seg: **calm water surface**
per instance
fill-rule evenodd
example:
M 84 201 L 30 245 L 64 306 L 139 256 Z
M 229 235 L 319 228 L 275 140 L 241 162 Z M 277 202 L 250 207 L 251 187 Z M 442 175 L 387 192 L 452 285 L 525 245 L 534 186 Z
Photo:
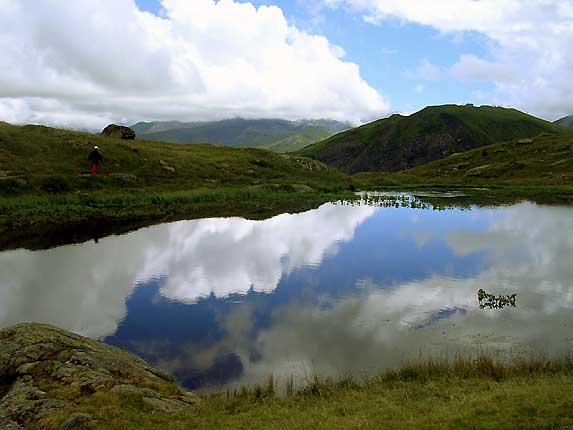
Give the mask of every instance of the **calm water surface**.
M 485 351 L 514 356 L 529 355 L 559 356 L 572 352 L 573 335 L 573 208 L 522 204 L 507 207 L 436 210 L 336 204 L 328 204 L 301 214 L 284 214 L 261 222 L 236 218 L 184 221 L 147 228 L 122 236 L 109 237 L 98 241 L 40 251 L 20 250 L 0 253 L 0 327 L 27 321 L 46 322 L 123 347 L 176 376 L 185 386 L 196 388 L 259 382 L 271 373 L 279 379 L 294 376 L 299 383 L 315 375 L 368 374 L 420 356 Z M 517 294 L 517 307 L 498 310 L 479 309 L 476 292 L 481 288 L 496 294 Z

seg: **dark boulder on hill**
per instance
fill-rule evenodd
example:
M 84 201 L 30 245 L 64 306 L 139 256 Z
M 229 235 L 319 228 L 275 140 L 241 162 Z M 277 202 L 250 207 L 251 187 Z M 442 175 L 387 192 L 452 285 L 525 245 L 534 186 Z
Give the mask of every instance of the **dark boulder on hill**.
M 130 128 L 125 126 L 121 126 L 113 124 L 109 124 L 102 132 L 102 135 L 107 137 L 118 138 L 128 140 L 132 140 L 136 138 L 136 135 L 134 130 Z

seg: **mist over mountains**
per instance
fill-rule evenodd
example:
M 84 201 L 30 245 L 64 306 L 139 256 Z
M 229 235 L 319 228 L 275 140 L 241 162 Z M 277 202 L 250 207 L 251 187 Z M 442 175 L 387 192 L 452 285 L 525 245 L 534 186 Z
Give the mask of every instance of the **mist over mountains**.
M 573 128 L 573 115 L 569 115 L 558 120 L 554 121 L 554 124 L 570 128 Z
M 270 149 L 279 152 L 286 152 L 298 150 L 308 145 L 325 139 L 341 131 L 351 128 L 350 124 L 332 120 L 307 120 L 291 121 L 279 119 L 249 119 L 236 118 L 210 122 L 188 122 L 172 121 L 140 122 L 131 126 L 139 138 L 147 140 L 154 140 L 186 144 L 191 143 L 198 144 L 202 143 L 215 144 L 221 144 L 234 147 L 254 147 Z

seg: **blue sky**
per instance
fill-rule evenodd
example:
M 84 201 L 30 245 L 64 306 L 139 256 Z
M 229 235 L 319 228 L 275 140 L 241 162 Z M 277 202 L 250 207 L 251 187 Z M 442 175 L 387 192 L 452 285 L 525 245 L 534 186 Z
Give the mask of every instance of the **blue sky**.
M 373 25 L 367 22 L 358 14 L 353 14 L 343 8 L 320 7 L 318 3 L 299 0 L 252 0 L 253 5 L 275 5 L 281 9 L 289 24 L 307 32 L 325 36 L 330 42 L 343 48 L 346 53 L 344 59 L 359 65 L 362 77 L 390 101 L 393 111 L 410 113 L 429 105 L 453 103 L 461 104 L 470 103 L 481 104 L 488 101 L 475 96 L 492 91 L 492 84 L 485 82 L 453 82 L 444 72 L 455 63 L 462 54 L 487 55 L 487 47 L 491 42 L 486 37 L 474 32 L 467 32 L 462 35 L 446 35 L 431 27 L 418 24 L 391 20 L 380 25 Z M 136 0 L 140 9 L 159 15 L 161 10 L 160 0 Z M 425 60 L 441 70 L 438 76 L 424 78 L 417 73 L 421 65 Z
M 307 0 L 78 0 L 71 2 L 31 2 L 27 0 L 11 0 L 0 16 L 0 49 L 3 53 L 0 70 L 0 120 L 17 124 L 30 123 L 79 128 L 99 129 L 110 123 L 132 124 L 139 121 L 170 120 L 195 121 L 233 118 L 336 119 L 358 125 L 398 112 L 408 114 L 427 106 L 447 103 L 510 106 L 551 121 L 573 113 L 573 5 L 573 0 Z

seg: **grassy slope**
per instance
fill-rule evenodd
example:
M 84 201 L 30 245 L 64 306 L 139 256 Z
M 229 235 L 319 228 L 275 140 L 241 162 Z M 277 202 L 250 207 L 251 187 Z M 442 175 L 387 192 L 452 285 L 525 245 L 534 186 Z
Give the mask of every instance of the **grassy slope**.
M 218 215 L 223 216 L 240 215 L 256 218 L 286 211 L 306 210 L 330 199 L 351 198 L 350 189 L 405 189 L 437 187 L 469 187 L 467 193 L 491 203 L 493 198 L 520 197 L 545 202 L 573 202 L 572 136 L 568 135 L 539 137 L 524 145 L 513 142 L 497 144 L 483 149 L 471 151 L 401 173 L 364 173 L 349 177 L 312 160 L 249 148 L 237 149 L 211 145 L 182 145 L 157 142 L 116 140 L 94 135 L 35 126 L 17 127 L 2 123 L 0 131 L 0 249 L 12 248 L 32 237 L 62 238 L 84 226 L 85 236 L 109 233 L 115 225 L 121 231 L 156 222 Z M 102 175 L 91 177 L 86 157 L 94 144 L 99 145 L 106 160 Z M 94 219 L 99 219 L 96 233 L 91 225 Z M 485 185 L 491 190 L 483 191 L 474 189 Z M 44 247 L 45 243 L 32 243 L 31 247 Z
M 396 115 L 341 133 L 303 149 L 300 154 L 312 157 L 350 173 L 369 171 L 399 171 L 427 163 L 447 156 L 451 154 L 502 141 L 533 136 L 543 132 L 568 132 L 563 128 L 513 109 L 498 108 L 485 106 L 478 108 L 471 106 L 444 105 L 428 107 L 408 117 Z
M 319 194 L 347 189 L 351 179 L 318 163 L 269 151 L 249 148 L 239 149 L 209 145 L 186 145 L 141 141 L 125 141 L 93 135 L 38 126 L 14 126 L 3 124 L 0 128 L 0 197 L 5 196 L 0 201 L 0 231 L 43 222 L 82 222 L 94 217 L 113 217 L 117 220 L 169 217 L 186 214 L 192 216 L 205 215 L 210 209 L 220 213 L 222 207 L 232 213 L 234 208 L 255 206 L 267 211 L 274 207 L 292 210 L 298 205 L 316 204 L 329 198 Z M 93 145 L 98 145 L 105 160 L 102 174 L 95 177 L 89 176 L 89 166 L 86 159 Z M 308 186 L 319 193 L 305 192 Z
M 371 172 L 354 175 L 353 179 L 365 189 L 412 189 L 417 190 L 425 188 L 433 189 L 440 188 L 444 189 L 463 188 L 465 192 L 474 203 L 493 204 L 500 202 L 510 203 L 524 198 L 542 203 L 573 204 L 573 135 L 550 135 L 533 138 L 530 143 L 527 139 L 521 143 L 517 140 L 499 143 L 456 154 L 442 160 L 435 161 L 403 172 L 393 173 Z
M 222 428 L 245 429 L 359 429 L 495 429 L 558 428 L 573 424 L 573 367 L 570 361 L 555 363 L 533 361 L 504 366 L 483 356 L 474 361 L 459 361 L 452 364 L 441 364 L 430 361 L 420 365 L 406 365 L 398 371 L 391 371 L 364 382 L 350 380 L 328 381 L 314 380 L 300 392 L 280 398 L 274 395 L 273 385 L 248 389 L 234 396 L 220 395 L 206 398 L 194 413 L 179 415 L 168 415 L 146 411 L 139 399 L 124 400 L 107 393 L 100 393 L 77 401 L 77 410 L 88 412 L 98 419 L 100 429 L 152 429 L 159 428 L 182 429 L 218 429 Z M 46 418 L 43 423 L 45 429 L 56 429 L 65 416 L 56 414 Z
M 269 183 L 302 183 L 317 187 L 327 187 L 345 180 L 344 176 L 317 163 L 300 162 L 299 158 L 251 148 L 239 149 L 210 145 L 183 145 L 136 140 L 126 141 L 99 136 L 38 126 L 19 126 L 1 125 L 0 130 L 0 174 L 2 178 L 1 194 L 44 193 L 70 191 L 140 188 L 167 190 L 185 190 L 201 188 L 212 188 L 218 185 L 241 187 Z M 90 166 L 86 159 L 94 144 L 98 145 L 104 158 L 103 174 L 95 178 L 88 175 Z M 162 165 L 175 168 L 174 173 Z
M 301 123 L 283 120 L 264 119 L 258 120 L 230 119 L 217 122 L 200 123 L 187 126 L 166 123 L 165 127 L 171 127 L 154 133 L 154 129 L 161 129 L 163 124 L 159 123 L 148 129 L 150 123 L 139 123 L 135 128 L 144 139 L 178 143 L 209 143 L 222 144 L 235 147 L 254 147 L 271 149 L 278 152 L 294 151 L 313 143 L 328 138 L 334 133 L 329 125 Z M 343 126 L 339 123 L 337 131 Z
M 458 184 L 481 184 L 494 183 L 498 185 L 573 185 L 573 135 L 551 135 L 499 143 L 453 155 L 445 159 L 437 161 L 400 173 L 405 176 L 413 176 L 419 178 L 430 178 Z

